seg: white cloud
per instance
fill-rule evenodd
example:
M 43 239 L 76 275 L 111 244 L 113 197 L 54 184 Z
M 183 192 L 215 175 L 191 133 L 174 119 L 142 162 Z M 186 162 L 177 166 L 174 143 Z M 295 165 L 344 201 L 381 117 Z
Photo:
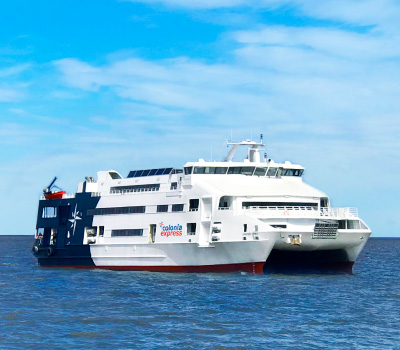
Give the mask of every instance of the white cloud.
M 269 26 L 264 29 L 255 31 L 241 31 L 236 33 L 235 37 L 237 41 L 245 44 L 292 47 L 299 47 L 303 49 L 314 50 L 326 55 L 325 59 L 340 57 L 348 59 L 355 59 L 359 62 L 382 59 L 391 59 L 400 57 L 400 43 L 392 38 L 375 32 L 358 33 L 344 30 L 316 27 L 297 27 Z
M 21 92 L 17 90 L 8 88 L 0 88 L 0 102 L 15 102 L 19 101 L 24 98 L 24 94 Z
M 0 78 L 9 77 L 7 76 L 17 75 L 25 71 L 31 67 L 31 64 L 25 63 L 26 64 L 21 64 L 5 68 L 1 68 L 0 71 Z

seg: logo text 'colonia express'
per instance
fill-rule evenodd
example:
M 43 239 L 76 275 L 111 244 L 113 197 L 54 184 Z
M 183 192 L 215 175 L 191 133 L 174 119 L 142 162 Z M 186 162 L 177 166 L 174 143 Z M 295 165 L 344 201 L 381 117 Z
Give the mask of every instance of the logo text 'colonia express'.
M 168 225 L 162 226 L 160 225 L 162 228 L 161 236 L 169 237 L 170 236 L 182 236 L 182 227 L 181 225 L 171 226 L 173 225 Z

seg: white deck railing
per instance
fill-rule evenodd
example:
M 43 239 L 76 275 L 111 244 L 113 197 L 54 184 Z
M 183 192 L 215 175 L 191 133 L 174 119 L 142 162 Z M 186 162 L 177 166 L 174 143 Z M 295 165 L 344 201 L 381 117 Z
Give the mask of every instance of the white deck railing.
M 320 211 L 317 207 L 307 206 L 282 206 L 274 207 L 270 206 L 268 207 L 258 206 L 256 207 L 243 207 L 243 211 L 245 215 L 253 216 L 259 218 L 318 218 L 322 217 L 337 218 L 353 218 L 358 217 L 358 212 L 357 208 L 321 208 Z

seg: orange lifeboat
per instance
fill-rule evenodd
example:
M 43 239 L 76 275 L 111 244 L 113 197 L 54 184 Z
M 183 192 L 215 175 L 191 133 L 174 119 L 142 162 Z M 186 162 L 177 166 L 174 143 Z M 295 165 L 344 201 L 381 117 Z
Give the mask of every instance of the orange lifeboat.
M 55 192 L 49 193 L 44 195 L 45 199 L 61 199 L 66 192 L 64 191 L 57 191 L 59 192 Z

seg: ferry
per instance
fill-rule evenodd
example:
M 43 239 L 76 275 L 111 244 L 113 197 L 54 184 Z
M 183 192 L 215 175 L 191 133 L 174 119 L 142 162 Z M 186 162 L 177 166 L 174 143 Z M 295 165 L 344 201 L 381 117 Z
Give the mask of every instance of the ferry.
M 68 194 L 60 190 L 53 193 L 52 188 L 55 180 L 46 188 L 39 202 L 36 230 L 33 252 L 40 266 L 52 266 L 169 272 L 226 272 L 241 271 L 253 273 L 261 273 L 267 271 L 294 270 L 300 267 L 335 268 L 351 269 L 371 233 L 370 229 L 359 217 L 356 208 L 331 208 L 328 195 L 303 182 L 304 167 L 289 162 L 279 163 L 260 155 L 260 147 L 264 146 L 261 138 L 260 142 L 248 140 L 240 142 L 230 142 L 231 149 L 222 162 L 200 160 L 186 163 L 182 169 L 166 168 L 131 170 L 126 178 L 114 170 L 97 172 L 97 179 L 88 176 L 79 185 L 76 193 Z M 248 147 L 247 157 L 242 162 L 232 161 L 239 146 Z

